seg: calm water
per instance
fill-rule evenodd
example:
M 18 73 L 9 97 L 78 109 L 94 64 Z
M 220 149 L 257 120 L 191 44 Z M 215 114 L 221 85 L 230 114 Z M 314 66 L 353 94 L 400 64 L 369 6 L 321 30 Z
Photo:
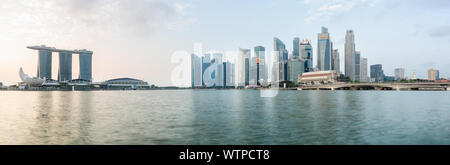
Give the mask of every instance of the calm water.
M 0 144 L 450 144 L 450 92 L 444 91 L 280 91 L 276 97 L 270 98 L 260 97 L 260 91 L 256 90 L 152 90 L 150 91 L 106 91 L 70 92 L 54 91 L 50 92 L 14 91 L 0 91 Z

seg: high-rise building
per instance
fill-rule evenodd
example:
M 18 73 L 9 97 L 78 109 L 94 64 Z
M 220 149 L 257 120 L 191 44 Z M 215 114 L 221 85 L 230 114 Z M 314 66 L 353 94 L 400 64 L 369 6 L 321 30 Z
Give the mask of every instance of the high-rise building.
M 438 80 L 440 79 L 439 75 L 439 71 L 434 69 L 429 69 L 428 72 L 428 80 Z
M 257 46 L 254 48 L 256 59 L 256 66 L 257 64 L 256 73 L 256 78 L 258 82 L 258 85 L 265 85 L 267 82 L 267 69 L 265 61 L 265 48 L 262 46 Z
M 384 80 L 384 73 L 382 67 L 382 65 L 380 64 L 374 64 L 376 65 L 371 65 L 370 68 L 370 73 L 371 81 L 374 82 L 383 82 Z
M 330 39 L 330 36 L 326 27 L 322 27 L 322 29 L 321 33 L 318 34 L 318 46 L 317 55 L 318 59 L 317 60 L 318 69 L 322 71 L 329 70 L 331 70 L 331 55 L 332 51 Z
M 251 50 L 249 49 L 245 49 L 239 48 L 238 53 L 238 86 L 245 86 L 249 85 L 249 69 Z
M 300 39 L 297 37 L 295 37 L 293 41 L 293 57 L 299 57 L 300 55 Z
M 223 54 L 219 53 L 213 53 L 213 58 L 215 59 L 216 65 L 215 80 L 215 86 L 224 86 L 224 80 L 223 82 L 224 76 L 223 78 L 224 73 L 223 62 Z
M 410 78 L 414 80 L 417 79 L 416 74 L 416 73 L 417 72 L 413 72 L 412 74 L 412 78 Z
M 79 61 L 80 65 L 79 69 L 80 69 L 79 75 L 79 79 L 87 80 L 92 81 L 92 54 L 94 54 L 90 51 L 87 51 L 85 50 L 79 54 Z
M 201 87 L 202 85 L 202 59 L 195 54 L 191 54 L 191 86 L 194 87 Z
M 313 52 L 312 47 L 310 43 L 310 41 L 306 40 L 301 40 L 300 45 L 300 55 L 301 57 L 304 61 L 304 68 L 305 66 L 304 72 L 312 72 L 314 70 L 313 65 Z
M 233 64 L 230 62 L 225 62 L 223 63 L 224 69 L 224 78 L 225 86 L 232 87 L 230 86 L 235 86 L 235 75 L 234 77 L 235 71 L 235 64 Z
M 72 53 L 67 51 L 62 51 L 60 52 L 59 53 L 59 64 L 58 77 L 58 81 L 65 81 L 72 80 Z
M 40 51 L 39 49 L 38 66 L 37 77 L 45 79 L 52 79 L 52 51 L 48 50 L 45 50 L 41 49 Z
M 286 81 L 287 79 L 287 66 L 288 56 L 288 52 L 286 49 L 285 45 L 280 39 L 276 38 L 274 38 L 274 60 L 272 82 L 279 82 Z
M 359 81 L 364 82 L 369 82 L 368 71 L 368 62 L 367 58 L 361 58 L 360 65 L 360 78 L 361 80 Z
M 345 76 L 351 77 L 350 78 L 351 80 L 355 80 L 355 49 L 354 34 L 353 30 L 347 30 L 345 40 Z
M 355 60 L 355 69 L 354 74 L 355 72 L 354 80 L 357 81 L 361 81 L 361 64 L 360 66 L 361 62 L 360 64 L 361 60 L 360 51 L 355 51 L 355 55 L 354 58 L 355 56 L 354 62 Z
M 213 76 L 212 77 L 212 73 L 214 72 L 210 71 L 212 67 L 209 67 L 212 65 L 211 54 L 207 53 L 209 54 L 204 54 L 204 56 L 202 58 L 202 87 L 211 87 L 213 85 L 211 80 Z
M 331 59 L 331 70 L 333 70 L 339 73 L 340 73 L 340 61 L 338 49 L 333 49 Z
M 298 76 L 303 74 L 304 72 L 304 63 L 303 59 L 294 56 L 294 57 L 289 60 L 288 63 L 288 80 L 292 82 L 293 83 L 297 84 L 298 82 Z
M 396 68 L 394 71 L 395 80 L 398 80 L 396 81 L 400 80 L 405 79 L 405 69 L 403 68 Z

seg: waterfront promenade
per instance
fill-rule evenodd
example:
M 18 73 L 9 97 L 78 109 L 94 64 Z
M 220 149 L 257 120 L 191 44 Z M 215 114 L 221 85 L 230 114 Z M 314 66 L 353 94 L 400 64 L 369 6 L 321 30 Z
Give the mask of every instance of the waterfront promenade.
M 390 83 L 343 83 L 327 84 L 311 85 L 307 85 L 299 87 L 298 90 L 392 90 L 401 91 L 422 90 L 443 91 L 450 90 L 450 83 L 448 82 L 443 83 L 433 82 L 406 83 L 399 83 L 394 82 Z

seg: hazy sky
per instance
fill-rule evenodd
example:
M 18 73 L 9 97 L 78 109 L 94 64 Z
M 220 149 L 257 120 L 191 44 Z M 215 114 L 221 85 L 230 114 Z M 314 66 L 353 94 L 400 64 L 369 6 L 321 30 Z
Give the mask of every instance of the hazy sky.
M 317 35 L 323 26 L 328 28 L 335 48 L 339 48 L 342 72 L 344 67 L 344 41 L 346 29 L 355 30 L 356 49 L 361 51 L 361 55 L 368 58 L 369 65 L 382 63 L 386 75 L 393 75 L 394 68 L 404 67 L 409 78 L 414 70 L 418 77 L 426 78 L 428 68 L 435 68 L 440 70 L 441 77 L 450 77 L 450 1 L 446 0 L 309 0 L 196 0 L 30 0 L 1 0 L 0 9 L 0 81 L 9 84 L 20 81 L 18 72 L 21 65 L 26 73 L 35 76 L 37 65 L 37 52 L 24 47 L 43 44 L 59 48 L 72 49 L 85 48 L 94 51 L 93 60 L 93 72 L 94 82 L 120 77 L 129 77 L 141 79 L 157 85 L 171 85 L 171 72 L 176 65 L 170 62 L 172 53 L 179 50 L 193 51 L 193 45 L 197 42 L 203 43 L 204 50 L 235 51 L 239 48 L 252 48 L 257 45 L 265 46 L 267 51 L 273 51 L 273 37 L 279 37 L 287 46 L 292 52 L 292 41 L 294 37 L 311 40 L 314 51 L 314 63 L 317 59 Z M 53 78 L 57 78 L 58 56 L 54 53 L 53 62 Z M 78 77 L 78 60 L 74 54 L 73 77 Z

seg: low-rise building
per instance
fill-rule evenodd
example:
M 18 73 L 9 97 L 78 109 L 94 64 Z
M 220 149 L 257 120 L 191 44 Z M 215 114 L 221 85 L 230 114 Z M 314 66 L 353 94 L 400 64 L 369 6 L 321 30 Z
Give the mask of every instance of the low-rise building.
M 114 79 L 108 80 L 102 83 L 106 88 L 111 89 L 120 89 L 124 90 L 129 89 L 135 90 L 133 89 L 146 89 L 150 88 L 150 87 L 146 81 L 141 80 L 129 78 L 116 78 L 118 79 Z
M 298 76 L 298 82 L 301 84 L 321 84 L 334 83 L 339 76 L 339 74 L 335 71 L 330 70 L 328 71 L 319 71 L 309 72 L 303 73 L 303 74 Z

